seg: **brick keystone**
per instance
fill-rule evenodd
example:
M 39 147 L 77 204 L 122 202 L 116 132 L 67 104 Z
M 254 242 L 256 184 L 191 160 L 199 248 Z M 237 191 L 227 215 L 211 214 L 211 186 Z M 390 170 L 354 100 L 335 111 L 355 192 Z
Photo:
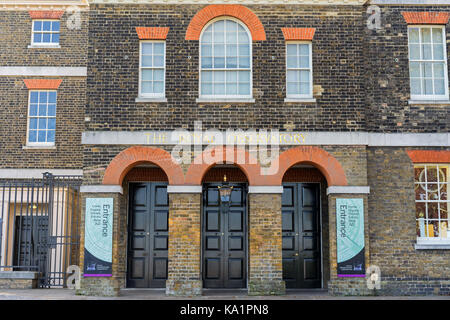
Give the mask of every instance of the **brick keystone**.
M 284 37 L 286 41 L 306 41 L 313 40 L 316 28 L 281 28 Z
M 413 163 L 450 163 L 450 151 L 444 150 L 406 150 L 407 153 Z
M 450 12 L 402 12 L 402 14 L 407 24 L 439 24 L 443 25 L 447 24 L 450 16 Z
M 235 4 L 215 4 L 213 5 L 209 5 L 200 10 L 192 19 L 187 29 L 185 39 L 188 40 L 199 40 L 201 32 L 205 25 L 211 20 L 217 17 L 224 16 L 230 16 L 241 20 L 248 28 L 251 34 L 253 41 L 261 41 L 266 40 L 265 30 L 259 18 L 249 9 L 244 6 Z
M 169 27 L 136 27 L 136 31 L 140 40 L 165 40 L 167 37 L 169 31 Z
M 24 79 L 23 81 L 28 89 L 51 89 L 55 90 L 58 89 L 63 80 L 61 79 Z
M 29 11 L 30 18 L 33 19 L 60 19 L 64 13 L 64 11 L 42 10 L 32 10 L 34 11 Z

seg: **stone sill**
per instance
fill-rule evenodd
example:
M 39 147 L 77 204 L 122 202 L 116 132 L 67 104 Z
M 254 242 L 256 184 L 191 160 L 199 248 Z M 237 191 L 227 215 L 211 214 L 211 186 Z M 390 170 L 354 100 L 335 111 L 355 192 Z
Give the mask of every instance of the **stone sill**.
M 0 274 L 0 279 L 15 279 L 32 280 L 37 279 L 38 272 L 26 271 L 1 271 Z
M 48 49 L 46 48 L 55 49 L 59 49 L 62 47 L 59 45 L 28 45 L 28 48 L 31 49 Z
M 235 104 L 244 103 L 255 103 L 255 99 L 253 98 L 216 98 L 218 99 L 210 98 L 197 98 L 196 101 L 196 103 L 214 104 L 217 103 L 237 103 Z
M 450 100 L 408 100 L 408 104 L 413 105 L 450 105 Z
M 140 103 L 165 103 L 167 102 L 167 98 L 163 97 L 154 97 L 152 98 L 148 97 L 137 97 L 135 100 L 135 102 Z
M 286 103 L 315 103 L 317 102 L 315 98 L 285 98 L 284 101 Z
M 22 149 L 25 150 L 55 150 L 57 149 L 56 146 L 23 146 Z
M 435 241 L 431 242 L 421 241 L 419 239 L 415 245 L 415 249 L 418 250 L 437 250 L 450 250 L 450 240 Z

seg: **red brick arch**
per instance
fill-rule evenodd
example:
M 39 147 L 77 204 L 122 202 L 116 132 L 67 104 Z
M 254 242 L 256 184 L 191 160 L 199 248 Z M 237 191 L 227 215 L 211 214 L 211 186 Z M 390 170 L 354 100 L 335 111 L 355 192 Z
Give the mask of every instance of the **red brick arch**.
M 224 163 L 232 163 L 241 169 L 246 176 L 249 183 L 249 185 L 260 185 L 260 166 L 254 158 L 246 151 L 244 149 L 224 146 L 217 146 L 205 150 L 201 155 L 197 156 L 193 163 L 189 167 L 185 179 L 185 183 L 188 185 L 202 185 L 203 178 L 210 168 L 217 164 Z M 210 155 L 214 157 L 214 163 L 209 163 L 213 161 L 205 161 L 205 157 Z M 233 152 L 233 159 L 227 158 L 227 149 L 230 153 Z M 239 160 L 239 159 L 246 159 L 242 165 Z
M 297 164 L 303 163 L 312 165 L 319 169 L 326 179 L 328 186 L 344 186 L 348 185 L 345 173 L 341 165 L 336 158 L 321 148 L 312 146 L 302 146 L 289 149 L 282 153 L 279 157 L 277 174 L 270 177 L 270 179 L 274 185 L 281 185 L 284 175 L 288 169 Z
M 164 150 L 158 148 L 138 146 L 133 146 L 119 153 L 116 157 L 112 159 L 105 172 L 103 180 L 103 184 L 108 185 L 121 185 L 126 174 L 135 166 L 142 163 L 147 163 L 149 162 L 158 166 L 165 172 L 168 178 L 169 184 L 174 185 L 180 185 L 184 184 L 184 176 L 181 168 L 172 158 L 171 154 Z
M 249 9 L 244 6 L 235 4 L 212 4 L 214 5 L 209 5 L 200 10 L 192 19 L 187 29 L 185 39 L 188 40 L 199 40 L 201 32 L 205 25 L 211 20 L 217 17 L 224 16 L 230 16 L 241 20 L 248 28 L 252 36 L 253 41 L 257 41 L 266 40 L 265 30 L 259 18 Z

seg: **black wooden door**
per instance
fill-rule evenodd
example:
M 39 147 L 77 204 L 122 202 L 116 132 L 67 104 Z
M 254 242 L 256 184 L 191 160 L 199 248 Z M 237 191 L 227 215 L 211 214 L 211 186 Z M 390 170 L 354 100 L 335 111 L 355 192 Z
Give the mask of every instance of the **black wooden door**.
M 38 267 L 37 271 L 45 275 L 46 271 L 48 244 L 48 236 L 49 220 L 48 215 L 37 216 L 36 214 L 32 216 L 17 216 L 15 223 L 15 244 L 14 265 L 19 267 L 14 270 L 29 270 L 28 268 L 24 268 L 24 266 L 31 266 Z
M 136 183 L 130 184 L 130 202 L 128 228 L 128 259 L 127 282 L 127 287 L 144 288 L 163 288 L 167 279 L 168 257 L 168 204 L 167 183 L 153 183 Z
M 282 208 L 282 215 L 283 277 L 287 288 L 321 288 L 321 266 L 320 217 L 319 184 L 309 183 L 283 183 Z
M 224 208 L 220 206 L 219 199 L 218 184 L 205 184 L 203 191 L 203 213 L 202 226 L 203 268 L 203 283 L 205 288 L 246 288 L 246 273 L 247 265 L 246 260 L 247 226 L 247 193 L 245 184 L 229 184 L 234 187 L 231 196 L 231 203 L 228 213 Z

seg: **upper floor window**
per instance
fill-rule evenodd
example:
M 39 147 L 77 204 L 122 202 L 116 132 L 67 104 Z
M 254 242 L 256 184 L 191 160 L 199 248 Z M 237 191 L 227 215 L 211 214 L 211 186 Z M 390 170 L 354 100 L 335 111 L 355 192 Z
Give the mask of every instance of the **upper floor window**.
M 32 45 L 59 45 L 60 31 L 60 20 L 33 20 L 32 25 Z
M 286 63 L 287 73 L 286 77 L 287 85 L 287 98 L 313 98 L 312 83 L 312 46 L 311 42 L 287 42 L 286 47 Z
M 445 28 L 440 26 L 411 26 L 408 28 L 409 50 L 410 82 L 411 88 L 411 99 L 448 100 L 448 82 L 447 59 L 445 35 Z
M 57 92 L 54 90 L 30 90 L 29 95 L 28 121 L 27 140 L 27 145 L 31 146 L 36 145 L 53 146 L 55 142 L 56 116 L 56 104 Z
M 207 25 L 202 32 L 200 39 L 200 98 L 251 98 L 252 94 L 252 55 L 251 36 L 246 26 L 234 19 L 224 19 L 214 20 Z
M 450 227 L 448 211 L 450 207 L 450 201 L 448 195 L 450 184 L 450 164 L 418 164 L 414 166 L 415 176 L 415 192 L 417 235 L 418 239 L 423 240 L 435 240 L 450 242 Z
M 144 97 L 165 97 L 165 41 L 158 41 L 140 41 L 140 75 L 139 96 Z

